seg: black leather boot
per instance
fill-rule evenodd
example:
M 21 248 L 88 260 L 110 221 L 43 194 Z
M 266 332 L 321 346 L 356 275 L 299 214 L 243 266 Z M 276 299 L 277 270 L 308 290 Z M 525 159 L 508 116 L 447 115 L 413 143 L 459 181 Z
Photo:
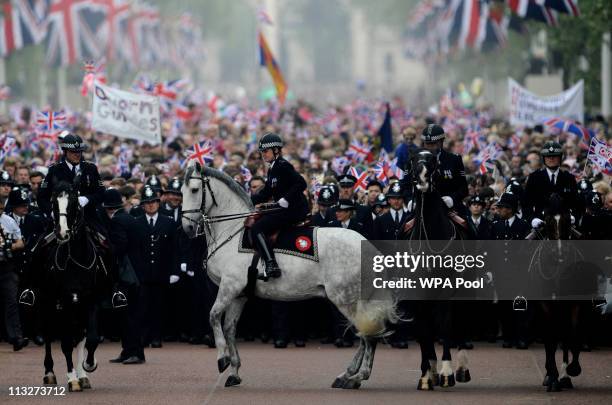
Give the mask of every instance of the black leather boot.
M 277 278 L 281 276 L 281 270 L 278 265 L 276 261 L 272 250 L 268 248 L 267 240 L 264 235 L 260 233 L 256 237 L 259 247 L 259 253 L 263 256 L 265 264 L 264 274 L 257 277 L 265 281 L 269 278 Z

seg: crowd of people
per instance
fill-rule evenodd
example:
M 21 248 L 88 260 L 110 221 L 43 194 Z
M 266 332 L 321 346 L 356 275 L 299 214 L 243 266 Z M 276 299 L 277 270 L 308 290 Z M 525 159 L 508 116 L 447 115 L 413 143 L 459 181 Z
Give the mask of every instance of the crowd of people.
M 528 128 L 514 128 L 487 108 L 464 108 L 451 100 L 426 113 L 409 110 L 398 97 L 389 105 L 373 101 L 357 100 L 347 106 L 333 106 L 321 111 L 302 101 L 286 109 L 271 103 L 257 110 L 240 103 L 228 104 L 220 111 L 204 111 L 193 105 L 188 119 L 165 119 L 163 144 L 155 145 L 122 139 L 90 130 L 87 115 L 71 114 L 65 132 L 53 134 L 36 132 L 33 112 L 25 107 L 1 123 L 3 148 L 0 193 L 3 259 L 0 270 L 0 292 L 4 307 L 1 334 L 17 351 L 29 343 L 43 344 L 41 311 L 37 306 L 19 305 L 33 261 L 28 255 L 39 239 L 52 231 L 50 191 L 59 176 L 71 181 L 78 172 L 89 183 L 79 199 L 92 223 L 109 233 L 112 246 L 114 223 L 135 233 L 124 237 L 141 241 L 129 248 L 138 250 L 140 291 L 119 286 L 120 295 L 109 296 L 100 313 L 99 340 L 124 340 L 124 350 L 114 362 L 129 364 L 144 362 L 143 347 L 159 348 L 172 341 L 215 346 L 207 319 L 216 289 L 201 267 L 206 256 L 205 239 L 188 240 L 181 229 L 181 188 L 186 163 L 193 159 L 229 174 L 258 204 L 272 197 L 287 212 L 253 227 L 254 235 L 262 235 L 259 249 L 266 263 L 264 276 L 282 277 L 265 236 L 279 221 L 296 222 L 309 215 L 313 226 L 351 228 L 371 240 L 401 240 L 412 211 L 411 157 L 421 150 L 428 150 L 438 157 L 437 186 L 446 207 L 471 225 L 479 239 L 523 239 L 540 224 L 548 193 L 559 192 L 570 204 L 575 227 L 588 239 L 612 239 L 612 178 L 588 164 L 588 146 L 579 136 L 540 125 Z M 323 299 L 291 303 L 250 299 L 240 321 L 239 334 L 246 340 L 270 341 L 279 349 L 293 341 L 298 348 L 310 341 L 332 343 L 339 347 L 352 347 L 354 340 L 340 313 Z M 455 343 L 470 349 L 472 339 L 503 340 L 503 347 L 527 348 L 539 333 L 529 311 L 515 312 L 502 302 L 477 307 L 479 322 L 471 322 L 472 336 Z M 299 184 L 302 197 L 286 200 L 270 191 L 267 182 L 273 170 L 296 172 L 291 184 Z M 602 117 L 594 117 L 584 124 L 592 136 L 612 144 L 609 123 Z M 388 340 L 393 347 L 406 348 L 411 337 L 411 324 L 401 322 Z M 393 150 L 385 151 L 381 126 L 390 119 Z M 127 317 L 139 329 L 127 331 L 117 319 Z M 590 328 L 606 319 L 593 313 Z M 127 348 L 125 341 L 139 342 Z M 127 309 L 120 304 L 127 297 Z

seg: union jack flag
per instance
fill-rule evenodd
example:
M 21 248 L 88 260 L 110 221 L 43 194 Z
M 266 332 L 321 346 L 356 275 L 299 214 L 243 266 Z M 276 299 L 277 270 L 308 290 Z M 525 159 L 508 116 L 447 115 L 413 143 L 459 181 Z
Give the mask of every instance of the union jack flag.
M 65 128 L 67 118 L 64 109 L 56 112 L 50 111 L 39 111 L 37 114 L 37 123 L 36 128 L 39 133 L 55 133 L 60 131 Z
M 4 162 L 5 158 L 11 156 L 15 155 L 19 153 L 19 148 L 16 140 L 11 134 L 5 134 L 0 137 L 0 163 Z
M 115 173 L 118 175 L 122 175 L 124 173 L 131 173 L 130 168 L 129 162 L 131 161 L 132 157 L 132 152 L 130 148 L 125 144 L 121 144 L 120 151 L 115 169 Z
M 187 150 L 188 155 L 185 163 L 191 160 L 197 160 L 202 166 L 213 161 L 213 155 L 214 147 L 212 143 L 208 140 L 201 143 L 197 143 L 193 145 L 193 147 Z
M 242 165 L 241 164 L 240 171 L 245 183 L 247 183 L 251 180 L 252 176 L 251 172 L 246 166 Z
M 353 166 L 352 165 L 347 173 L 353 176 L 357 179 L 353 189 L 359 191 L 364 191 L 364 193 L 367 189 L 368 177 L 368 172 L 364 170 L 365 171 L 362 171 L 357 168 Z
M 606 142 L 600 140 L 595 137 L 592 137 L 590 145 L 588 155 L 588 160 L 601 172 L 607 175 L 612 175 L 612 147 L 608 146 Z
M 52 133 L 46 133 L 38 133 L 30 142 L 30 149 L 34 151 L 47 150 L 52 150 L 56 147 L 58 138 L 58 132 Z
M 364 161 L 368 156 L 370 154 L 371 148 L 370 146 L 362 144 L 358 140 L 353 140 L 350 145 L 346 153 L 346 154 L 353 162 L 357 162 L 359 163 Z
M 475 157 L 473 161 L 479 164 L 479 172 L 484 175 L 488 172 L 493 170 L 495 166 L 493 162 L 501 155 L 502 149 L 494 141 L 488 145 Z
M 517 133 L 513 133 L 509 139 L 508 140 L 508 148 L 510 148 L 515 155 L 517 154 L 520 146 L 521 140 L 521 136 Z
M 390 172 L 391 176 L 388 177 L 392 177 L 394 176 L 401 180 L 404 176 L 404 173 L 402 169 L 398 166 L 397 161 L 398 161 L 397 157 L 391 161 L 390 166 Z
M 350 164 L 350 160 L 347 158 L 343 156 L 339 157 L 337 157 L 333 159 L 332 164 L 332 170 L 338 175 L 340 175 L 344 173 L 344 169 Z
M 47 53 L 46 58 L 47 64 L 64 66 L 75 63 L 79 59 L 88 57 L 99 58 L 104 54 L 104 41 L 101 41 L 99 31 L 105 19 L 106 11 L 102 5 L 88 0 L 51 0 L 48 11 L 48 28 L 46 38 L 46 45 Z
M 377 180 L 381 182 L 383 185 L 387 185 L 388 181 L 387 173 L 390 168 L 390 167 L 389 163 L 378 161 L 374 167 L 374 172 Z

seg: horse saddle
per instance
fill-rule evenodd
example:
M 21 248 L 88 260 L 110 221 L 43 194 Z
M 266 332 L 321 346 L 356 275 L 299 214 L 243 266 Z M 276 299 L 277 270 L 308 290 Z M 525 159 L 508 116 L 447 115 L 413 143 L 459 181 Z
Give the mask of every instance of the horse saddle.
M 317 228 L 309 225 L 311 221 L 307 220 L 292 226 L 276 231 L 268 235 L 268 240 L 274 252 L 296 256 L 304 258 L 318 262 L 318 248 L 316 238 Z M 256 216 L 245 219 L 245 230 L 241 237 L 241 242 L 239 246 L 239 252 L 252 253 L 256 251 L 250 236 L 250 229 L 258 218 L 257 214 Z

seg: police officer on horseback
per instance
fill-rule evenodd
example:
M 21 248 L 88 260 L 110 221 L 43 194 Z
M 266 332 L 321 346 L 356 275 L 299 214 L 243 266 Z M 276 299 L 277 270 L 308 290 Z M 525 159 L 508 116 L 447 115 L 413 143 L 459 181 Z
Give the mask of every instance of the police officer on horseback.
M 540 153 L 544 161 L 544 167 L 530 174 L 526 182 L 525 195 L 525 205 L 523 208 L 523 215 L 531 224 L 532 228 L 539 228 L 543 223 L 543 214 L 548 205 L 549 198 L 551 194 L 555 193 L 559 195 L 567 206 L 572 212 L 576 213 L 577 203 L 577 185 L 574 176 L 569 172 L 560 170 L 563 152 L 560 143 L 553 141 L 547 141 L 543 146 Z
M 463 217 L 467 217 L 467 210 L 462 200 L 468 195 L 468 187 L 465 174 L 465 170 L 461 156 L 447 151 L 443 149 L 443 144 L 445 137 L 444 129 L 440 125 L 434 124 L 429 124 L 422 130 L 421 139 L 423 143 L 423 148 L 431 152 L 437 156 L 437 169 L 432 178 L 436 189 L 440 194 L 443 201 L 449 210 L 454 210 Z M 411 187 L 406 183 L 411 181 L 410 176 L 406 176 L 403 181 L 404 188 Z M 412 172 L 412 178 L 419 174 Z
M 101 227 L 95 227 L 99 222 L 97 218 L 96 206 L 103 201 L 105 191 L 97 168 L 95 164 L 84 160 L 82 155 L 86 147 L 81 137 L 75 134 L 66 131 L 60 142 L 60 146 L 64 153 L 60 161 L 50 166 L 48 173 L 41 186 L 38 197 L 38 202 L 39 206 L 46 216 L 50 217 L 52 209 L 51 197 L 57 185 L 63 181 L 73 185 L 75 177 L 79 176 L 79 184 L 77 185 L 79 192 L 78 202 L 84 209 L 84 214 L 88 224 L 99 231 Z
M 265 270 L 262 279 L 269 277 L 278 278 L 282 273 L 277 263 L 272 249 L 268 242 L 267 234 L 291 224 L 299 223 L 307 217 L 309 210 L 307 201 L 304 192 L 307 187 L 306 182 L 290 163 L 282 157 L 282 148 L 284 144 L 280 136 L 274 133 L 267 133 L 259 140 L 259 149 L 265 162 L 269 165 L 268 176 L 264 187 L 256 194 L 251 197 L 254 204 L 259 208 L 265 203 L 272 199 L 280 209 L 274 212 L 263 215 L 252 227 L 251 234 L 254 243 L 265 262 Z

